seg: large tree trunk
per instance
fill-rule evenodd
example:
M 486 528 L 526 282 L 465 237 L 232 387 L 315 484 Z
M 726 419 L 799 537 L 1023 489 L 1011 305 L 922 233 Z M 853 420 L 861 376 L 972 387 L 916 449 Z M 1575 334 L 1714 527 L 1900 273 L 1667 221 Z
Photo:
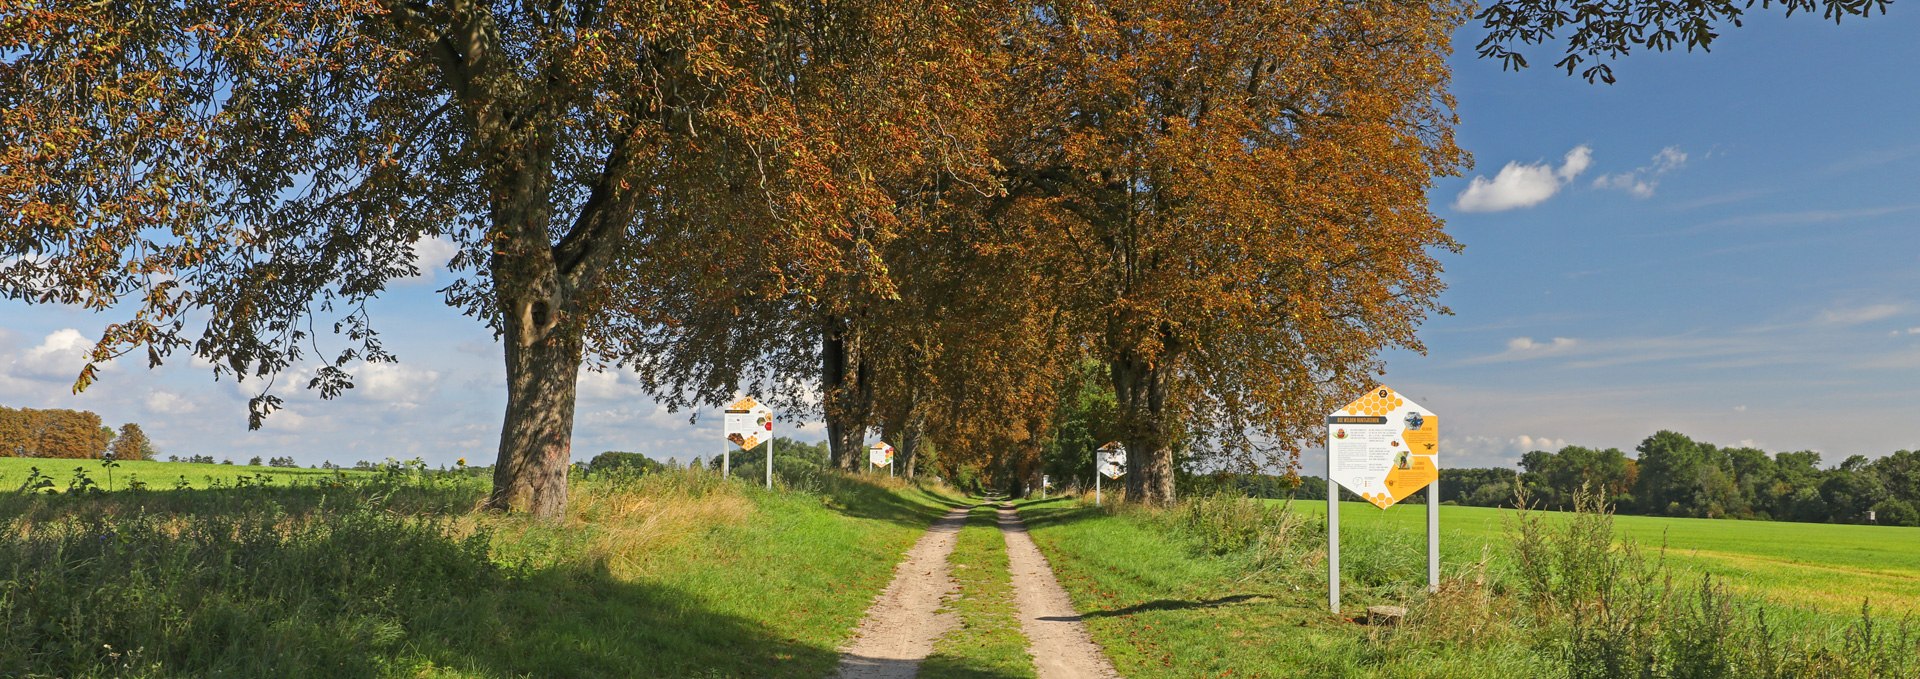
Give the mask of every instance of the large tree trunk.
M 903 459 L 903 472 L 906 477 L 913 478 L 917 473 L 917 464 L 924 440 L 925 420 L 922 408 L 916 402 L 909 412 L 899 446 L 900 455 Z
M 1110 370 L 1123 422 L 1127 452 L 1126 488 L 1128 501 L 1154 505 L 1169 505 L 1175 500 L 1173 452 L 1167 409 L 1167 388 L 1164 364 L 1153 364 L 1130 357 L 1113 360 Z
M 896 447 L 895 466 L 901 476 L 911 478 L 916 474 L 916 461 L 923 437 L 924 423 L 924 408 L 920 406 L 918 395 L 911 394 L 893 407 L 883 409 L 885 413 L 881 423 L 882 440 Z
M 871 383 L 867 378 L 858 333 L 849 329 L 845 321 L 836 319 L 828 323 L 823 338 L 822 359 L 825 411 L 831 462 L 834 467 L 848 471 L 858 471 L 865 462 L 864 440 L 870 417 L 871 401 Z
M 489 509 L 530 513 L 543 518 L 563 518 L 567 501 L 571 435 L 575 412 L 577 379 L 582 359 L 583 345 L 579 323 L 567 322 L 550 297 L 532 295 L 508 296 L 503 288 L 500 298 L 508 389 L 507 404 L 494 476 L 494 489 L 486 504 Z

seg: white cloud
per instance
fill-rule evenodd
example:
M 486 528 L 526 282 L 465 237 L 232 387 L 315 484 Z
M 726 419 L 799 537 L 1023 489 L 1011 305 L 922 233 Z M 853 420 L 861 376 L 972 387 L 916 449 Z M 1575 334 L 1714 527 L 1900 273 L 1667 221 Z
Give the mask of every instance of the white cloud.
M 266 418 L 262 426 L 269 431 L 298 432 L 305 430 L 309 421 L 307 417 L 293 411 L 283 409 L 273 413 Z
M 1819 316 L 1819 323 L 1836 325 L 1853 325 L 1886 319 L 1903 312 L 1903 307 L 1896 304 L 1875 304 L 1862 307 L 1826 309 Z
M 1544 161 L 1528 164 L 1509 161 L 1491 181 L 1484 176 L 1475 176 L 1467 188 L 1457 196 L 1455 208 L 1465 212 L 1495 212 L 1534 206 L 1547 200 L 1591 166 L 1591 148 L 1582 144 L 1569 151 L 1557 169 Z
M 1556 451 L 1567 446 L 1566 438 L 1558 439 L 1547 437 L 1535 437 L 1523 434 L 1513 438 L 1511 442 L 1513 446 L 1522 452 L 1529 452 L 1537 450 Z
M 164 415 L 176 415 L 194 412 L 198 409 L 196 404 L 179 395 L 169 391 L 156 389 L 150 392 L 145 400 L 146 409 L 152 413 Z
M 1748 410 L 1748 406 L 1743 404 L 1741 405 L 1737 405 L 1732 409 L 1736 412 L 1740 412 L 1744 413 Z
M 420 270 L 417 275 L 400 279 L 401 283 L 425 284 L 435 281 L 436 272 L 444 270 L 447 264 L 459 251 L 458 246 L 451 240 L 441 235 L 428 238 L 424 238 L 411 244 L 414 265 Z
M 392 363 L 367 363 L 354 370 L 356 390 L 367 398 L 400 407 L 409 408 L 419 406 L 430 394 L 441 376 L 438 372 Z
M 75 379 L 87 361 L 95 344 L 94 340 L 88 338 L 76 329 L 66 328 L 47 335 L 40 344 L 27 350 L 22 357 L 14 362 L 12 373 L 19 376 L 51 381 L 66 381 Z M 110 361 L 103 368 L 112 366 Z
M 1523 336 L 1509 339 L 1506 343 L 1506 350 L 1500 353 L 1466 360 L 1461 364 L 1477 364 L 1527 360 L 1557 355 L 1567 352 L 1579 345 L 1579 341 L 1573 338 L 1555 337 L 1545 340 L 1536 340 L 1531 337 Z
M 1675 146 L 1667 146 L 1653 156 L 1649 164 L 1627 172 L 1603 175 L 1595 179 L 1592 185 L 1594 188 L 1623 190 L 1637 198 L 1648 198 L 1654 195 L 1659 182 L 1659 177 L 1684 166 L 1689 155 Z

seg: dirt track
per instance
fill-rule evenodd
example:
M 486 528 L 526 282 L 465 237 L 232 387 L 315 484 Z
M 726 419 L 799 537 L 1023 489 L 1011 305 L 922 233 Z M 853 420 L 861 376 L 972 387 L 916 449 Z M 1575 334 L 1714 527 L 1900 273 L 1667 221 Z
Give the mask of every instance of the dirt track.
M 912 679 L 939 637 L 957 625 L 957 617 L 951 613 L 939 613 L 943 601 L 958 588 L 949 571 L 948 560 L 969 509 L 953 509 L 932 525 L 896 568 L 894 578 L 869 609 L 851 642 L 843 649 L 837 676 L 843 679 Z
M 843 649 L 837 676 L 842 679 L 912 679 L 938 639 L 958 625 L 957 615 L 940 609 L 959 589 L 949 570 L 948 562 L 969 509 L 954 509 L 933 524 L 896 568 L 893 580 L 870 607 L 851 642 Z M 1078 614 L 1013 508 L 999 507 L 997 520 L 1005 541 L 1018 616 L 1040 679 L 1114 679 L 1120 677 L 1110 662 L 1090 638 Z
M 1107 679 L 1119 676 L 1109 661 L 1089 636 L 1079 615 L 1014 510 L 1003 506 L 999 510 L 998 521 L 1006 542 L 1013 585 L 1023 632 L 1027 637 L 1040 679 Z

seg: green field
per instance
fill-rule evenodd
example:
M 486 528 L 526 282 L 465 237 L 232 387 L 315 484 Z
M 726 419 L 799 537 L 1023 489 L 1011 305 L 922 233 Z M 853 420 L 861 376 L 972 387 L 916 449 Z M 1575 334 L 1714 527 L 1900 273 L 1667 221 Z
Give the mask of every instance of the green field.
M 18 489 L 36 468 L 53 482 L 55 491 L 65 491 L 74 479 L 76 468 L 83 469 L 88 477 L 106 491 L 111 481 L 112 490 L 125 490 L 131 481 L 139 481 L 151 490 L 174 489 L 184 482 L 190 488 L 203 489 L 215 486 L 235 486 L 243 476 L 251 482 L 264 475 L 277 485 L 334 477 L 336 470 L 155 461 L 123 461 L 109 471 L 99 459 L 28 458 L 0 457 L 0 492 Z M 339 470 L 348 475 L 367 473 L 354 470 Z
M 1704 572 L 1739 591 L 1765 597 L 1776 602 L 1838 616 L 1857 615 L 1864 600 L 1880 611 L 1920 611 L 1920 528 L 1631 516 L 1614 517 L 1620 535 L 1651 551 L 1665 544 L 1667 559 L 1686 572 Z M 1456 570 L 1469 564 L 1485 549 L 1498 557 L 1507 541 L 1502 517 L 1512 511 L 1481 507 L 1443 506 L 1440 513 L 1444 568 Z M 1365 502 L 1344 502 L 1341 513 L 1343 531 L 1360 531 L 1413 545 L 1424 560 L 1425 504 L 1397 505 L 1385 511 Z M 1292 509 L 1321 518 L 1325 512 L 1325 501 L 1293 502 Z

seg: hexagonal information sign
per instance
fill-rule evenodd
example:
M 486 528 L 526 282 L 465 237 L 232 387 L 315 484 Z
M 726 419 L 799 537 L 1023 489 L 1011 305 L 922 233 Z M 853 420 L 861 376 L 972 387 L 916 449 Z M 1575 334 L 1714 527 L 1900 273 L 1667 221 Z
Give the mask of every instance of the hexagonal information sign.
M 769 408 L 750 397 L 744 397 L 724 408 L 723 432 L 727 440 L 745 450 L 750 450 L 764 442 L 770 440 L 773 422 L 773 414 Z
M 875 466 L 887 466 L 892 464 L 894 457 L 894 448 L 890 445 L 884 442 L 876 442 L 869 447 L 869 459 L 871 464 Z
M 1438 479 L 1438 424 L 1436 415 L 1386 386 L 1378 386 L 1327 418 L 1330 478 L 1383 510 Z
M 1124 445 L 1118 442 L 1111 442 L 1099 448 L 1096 452 L 1096 461 L 1098 473 L 1110 479 L 1118 479 L 1125 474 L 1126 452 Z

